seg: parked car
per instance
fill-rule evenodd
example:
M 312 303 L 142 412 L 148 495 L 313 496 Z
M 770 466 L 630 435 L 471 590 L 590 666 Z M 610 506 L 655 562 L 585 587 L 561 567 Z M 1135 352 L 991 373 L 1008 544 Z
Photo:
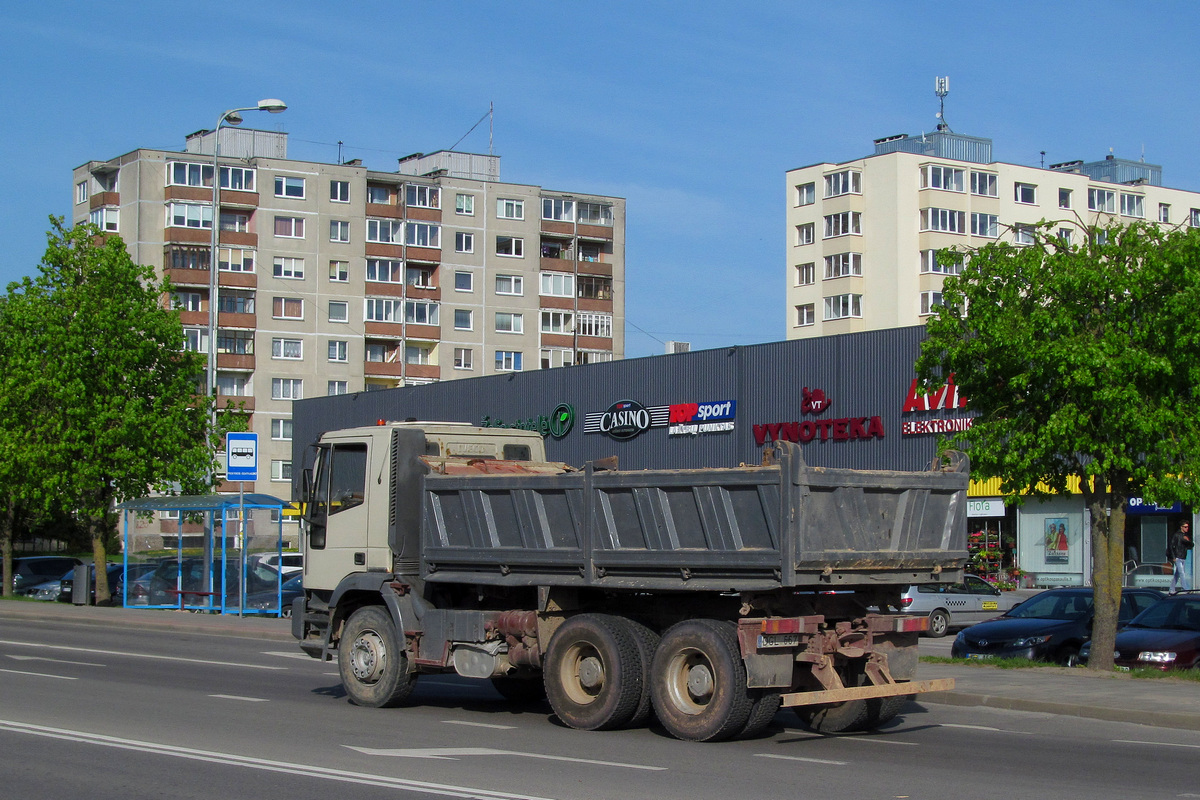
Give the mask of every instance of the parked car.
M 1150 667 L 1162 670 L 1200 668 L 1200 592 L 1183 592 L 1162 599 L 1132 619 L 1116 636 L 1114 663 L 1120 667 Z M 1090 654 L 1090 643 L 1084 645 L 1081 656 L 1085 661 Z
M 81 559 L 62 556 L 32 556 L 13 558 L 14 593 L 21 593 L 23 588 L 58 578 L 78 564 L 84 563 Z
M 106 570 L 112 605 L 119 605 L 123 602 L 124 592 L 124 583 L 126 579 L 126 565 L 122 563 L 109 563 Z M 157 563 L 129 563 L 128 568 L 128 579 L 131 584 L 138 578 L 151 572 L 157 567 Z M 70 571 L 61 581 L 62 592 L 57 598 L 60 602 L 73 603 L 74 571 Z M 95 604 L 95 570 L 94 565 L 89 569 L 90 591 L 89 603 Z
M 944 636 L 950 628 L 962 627 L 991 619 L 1015 606 L 1018 600 L 1011 594 L 1005 594 L 978 576 L 966 575 L 960 583 L 935 583 L 910 586 L 901 596 L 901 612 L 928 615 L 930 625 L 925 635 L 936 638 Z
M 36 584 L 25 584 L 16 594 L 37 600 L 50 601 L 57 600 L 61 591 L 61 580 L 63 576 L 59 576 Z M 70 575 L 73 573 L 73 568 L 65 574 Z
M 204 558 L 189 557 L 184 559 L 170 558 L 160 563 L 150 575 L 147 587 L 147 601 L 149 605 L 179 605 L 182 592 L 183 604 L 204 606 L 221 604 L 222 578 L 220 561 L 210 561 L 211 579 L 205 580 Z M 247 567 L 246 593 L 250 594 L 275 588 L 281 575 L 273 568 L 260 564 Z M 239 595 L 240 577 L 240 563 L 230 560 L 225 564 L 224 588 L 226 601 L 236 603 Z
M 959 633 L 952 646 L 951 656 L 962 658 L 984 658 L 1009 657 L 1053 661 L 1066 665 L 1078 664 L 1081 646 L 1090 638 L 1093 615 L 1093 590 L 1089 588 L 1064 588 L 1044 591 L 1021 603 L 998 618 L 972 626 Z M 1123 625 L 1162 598 L 1162 593 L 1151 589 L 1125 589 L 1122 593 L 1119 615 L 1119 625 Z
M 304 593 L 302 581 L 303 576 L 298 574 L 283 581 L 278 595 L 274 589 L 254 593 L 246 597 L 246 610 L 264 611 L 276 609 L 276 603 L 279 602 L 278 610 L 281 617 L 290 617 L 292 602 Z
M 268 553 L 259 555 L 255 559 L 255 564 L 262 564 L 277 570 L 287 578 L 302 571 L 304 558 L 302 553 Z

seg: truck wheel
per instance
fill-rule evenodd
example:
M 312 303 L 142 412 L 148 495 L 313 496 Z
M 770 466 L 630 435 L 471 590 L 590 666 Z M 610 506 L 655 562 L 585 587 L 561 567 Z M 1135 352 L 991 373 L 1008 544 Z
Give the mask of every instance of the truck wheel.
M 546 695 L 555 713 L 563 723 L 573 728 L 587 730 L 610 730 L 627 725 L 637 711 L 642 691 L 643 668 L 636 643 L 625 619 L 599 614 L 582 614 L 567 619 L 558 629 L 550 641 L 544 671 Z
M 544 683 L 539 676 L 531 678 L 522 678 L 506 676 L 491 677 L 491 682 L 496 691 L 509 701 L 516 703 L 530 704 L 544 700 L 546 696 Z
M 894 696 L 861 700 L 855 700 L 832 704 L 796 707 L 795 712 L 803 724 L 815 731 L 824 734 L 838 734 L 874 730 L 897 716 L 912 696 Z M 859 673 L 852 680 L 843 674 L 843 680 L 846 686 L 863 686 L 867 682 L 865 674 Z
M 652 700 L 658 719 L 671 734 L 680 739 L 690 741 L 714 741 L 740 734 L 750 718 L 755 699 L 747 688 L 746 674 L 734 627 L 730 624 L 713 620 L 698 619 L 679 622 L 665 633 L 657 650 L 652 667 Z
M 940 638 L 946 635 L 950 622 L 949 615 L 943 610 L 939 609 L 929 613 L 929 626 L 926 632 L 927 636 L 934 638 Z
M 754 700 L 750 715 L 745 725 L 735 738 L 748 738 L 756 736 L 765 730 L 773 720 L 781 704 L 781 691 L 777 689 L 763 689 L 761 690 L 751 690 L 751 694 L 757 694 Z
M 638 622 L 626 619 L 624 621 L 627 625 L 638 650 L 642 667 L 641 686 L 641 693 L 637 709 L 626 727 L 640 727 L 645 725 L 650 719 L 653 714 L 650 671 L 655 653 L 660 641 L 660 636 L 648 627 Z
M 356 611 L 350 616 L 340 639 L 338 649 L 338 665 L 342 682 L 353 704 L 369 707 L 394 707 L 404 702 L 414 689 L 416 676 L 408 671 L 408 659 L 388 611 L 380 606 L 367 606 Z

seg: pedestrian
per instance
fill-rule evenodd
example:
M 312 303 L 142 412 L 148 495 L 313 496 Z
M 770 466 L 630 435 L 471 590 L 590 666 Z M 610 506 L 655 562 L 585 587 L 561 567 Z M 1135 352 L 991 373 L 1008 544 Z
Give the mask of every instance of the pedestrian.
M 1193 549 L 1194 544 L 1190 529 L 1190 522 L 1184 521 L 1176 532 L 1171 537 L 1167 552 L 1168 559 L 1173 563 L 1173 569 L 1169 593 L 1174 594 L 1179 590 L 1187 591 L 1191 589 L 1191 577 L 1186 570 L 1186 561 L 1189 551 Z

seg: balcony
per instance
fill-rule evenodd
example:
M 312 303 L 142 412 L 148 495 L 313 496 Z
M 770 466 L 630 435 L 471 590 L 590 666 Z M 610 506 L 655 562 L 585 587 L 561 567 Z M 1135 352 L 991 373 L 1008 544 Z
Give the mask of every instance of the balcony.
M 117 206 L 120 204 L 119 193 L 110 191 L 105 192 L 99 192 L 90 196 L 89 209 L 92 210 L 107 206 Z
M 404 215 L 404 209 L 399 206 L 389 204 L 373 203 L 369 202 L 365 204 L 365 215 L 369 217 L 384 217 L 402 219 Z
M 397 378 L 402 377 L 405 373 L 405 365 L 399 361 L 369 361 L 364 361 L 364 373 L 365 377 L 382 377 Z
M 250 371 L 255 370 L 255 356 L 251 354 L 225 353 L 217 353 L 217 367 L 220 369 L 226 369 Z
M 217 399 L 216 405 L 218 410 L 225 410 L 250 412 L 254 410 L 255 404 L 255 399 L 253 395 L 230 395 L 220 394 Z

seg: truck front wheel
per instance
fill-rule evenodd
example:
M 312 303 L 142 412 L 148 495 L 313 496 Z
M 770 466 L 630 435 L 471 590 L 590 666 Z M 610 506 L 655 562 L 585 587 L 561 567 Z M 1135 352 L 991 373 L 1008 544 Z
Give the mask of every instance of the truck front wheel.
M 660 722 L 674 737 L 689 741 L 716 741 L 737 735 L 747 727 L 756 699 L 747 688 L 747 679 L 734 625 L 716 620 L 694 619 L 678 623 L 665 632 L 656 653 L 651 673 L 653 706 Z
M 355 611 L 350 617 L 342 633 L 338 648 L 338 661 L 341 680 L 352 702 L 357 705 L 369 707 L 394 707 L 404 702 L 415 688 L 416 675 L 409 672 L 407 656 L 388 611 L 380 606 L 368 606 Z
M 598 614 L 583 614 L 567 619 L 558 629 L 550 641 L 544 669 L 546 695 L 555 713 L 562 722 L 573 728 L 587 730 L 610 730 L 626 726 L 637 712 L 641 698 L 643 669 L 638 647 L 628 626 L 622 618 Z

